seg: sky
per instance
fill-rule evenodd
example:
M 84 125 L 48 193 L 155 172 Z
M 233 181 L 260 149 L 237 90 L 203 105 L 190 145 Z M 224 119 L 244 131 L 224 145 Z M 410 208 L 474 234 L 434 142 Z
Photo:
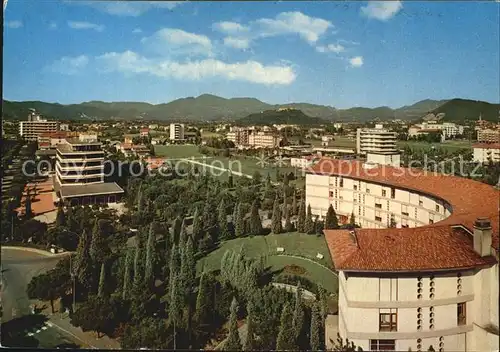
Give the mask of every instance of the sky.
M 389 106 L 395 108 L 425 99 L 448 99 L 457 97 L 498 103 L 500 99 L 500 40 L 499 27 L 500 5 L 498 1 L 476 2 L 363 1 L 315 2 L 282 1 L 238 2 L 142 2 L 67 0 L 9 0 L 4 9 L 3 66 L 3 98 L 9 100 L 37 100 L 67 104 L 93 100 L 108 101 L 142 101 L 156 104 L 207 93 L 227 97 L 253 97 L 272 104 L 299 102 L 328 105 L 339 108 Z

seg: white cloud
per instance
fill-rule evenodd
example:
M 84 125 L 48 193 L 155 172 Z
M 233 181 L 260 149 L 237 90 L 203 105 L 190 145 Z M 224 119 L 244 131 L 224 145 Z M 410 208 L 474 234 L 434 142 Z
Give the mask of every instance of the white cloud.
M 362 66 L 364 62 L 363 61 L 363 57 L 361 56 L 357 56 L 349 59 L 349 64 L 350 62 L 351 67 L 360 67 Z
M 50 29 L 57 29 L 57 23 L 52 21 L 51 23 L 50 21 L 49 28 Z
M 238 49 L 248 49 L 250 45 L 250 40 L 245 38 L 225 37 L 224 40 L 224 45 L 230 47 Z
M 86 67 L 89 61 L 88 57 L 84 55 L 73 57 L 64 57 L 52 63 L 48 68 L 50 71 L 63 74 L 69 75 L 73 75 L 79 73 L 82 69 Z
M 131 32 L 134 34 L 138 34 L 142 33 L 142 30 L 140 28 L 136 28 Z
M 212 55 L 212 44 L 210 39 L 206 36 L 188 32 L 178 29 L 168 28 L 164 28 L 152 34 L 152 36 L 144 38 L 140 41 L 159 53 L 178 54 L 191 54 Z
M 361 7 L 361 13 L 369 18 L 377 19 L 382 21 L 386 21 L 394 16 L 401 10 L 403 6 L 401 1 L 395 0 L 390 1 L 369 1 L 368 5 Z
M 344 51 L 345 51 L 345 47 L 339 44 L 330 44 L 326 46 L 317 46 L 316 49 L 317 51 L 322 53 L 329 52 L 340 53 Z
M 21 21 L 17 20 L 13 20 L 5 23 L 5 25 L 9 28 L 13 29 L 17 29 L 23 27 L 23 23 Z
M 81 29 L 85 30 L 86 29 L 91 29 L 96 31 L 101 32 L 105 29 L 104 25 L 100 25 L 88 22 L 76 21 L 68 21 L 68 25 L 70 28 L 79 30 Z
M 124 17 L 137 17 L 153 9 L 166 9 L 171 10 L 186 1 L 83 1 L 79 0 L 77 1 L 67 1 L 67 3 L 78 5 L 85 5 L 93 7 L 101 11 L 112 15 Z
M 131 74 L 144 74 L 144 73 L 163 78 L 173 78 L 181 80 L 198 80 L 206 78 L 222 78 L 233 80 L 243 81 L 267 85 L 287 85 L 292 83 L 296 79 L 296 74 L 290 66 L 281 65 L 267 66 L 255 61 L 251 61 L 232 63 L 226 63 L 219 60 L 209 59 L 194 61 L 180 62 L 168 60 L 154 59 L 149 59 L 131 51 L 127 51 L 122 53 L 111 52 L 100 56 L 97 59 L 103 66 L 105 72 L 119 72 Z
M 319 38 L 325 34 L 329 28 L 333 27 L 332 23 L 326 20 L 320 18 L 310 17 L 300 12 L 282 12 L 274 18 L 263 18 L 250 22 L 246 25 L 235 22 L 219 22 L 214 24 L 212 28 L 222 33 L 231 38 L 227 42 L 232 45 L 236 39 L 245 40 L 250 45 L 251 41 L 260 38 L 288 35 L 297 35 L 312 45 L 317 42 Z

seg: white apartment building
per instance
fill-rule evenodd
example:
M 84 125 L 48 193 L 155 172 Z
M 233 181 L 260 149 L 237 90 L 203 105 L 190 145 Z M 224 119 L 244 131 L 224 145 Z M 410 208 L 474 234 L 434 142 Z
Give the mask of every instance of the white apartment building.
M 482 143 L 473 145 L 473 161 L 481 163 L 487 163 L 492 162 L 496 163 L 500 162 L 500 143 Z
M 185 128 L 184 124 L 177 123 L 174 123 L 170 124 L 170 140 L 174 141 L 178 141 L 186 139 L 185 138 L 184 133 L 185 135 Z
M 306 177 L 306 203 L 311 205 L 312 214 L 324 217 L 330 204 L 334 207 L 341 221 L 346 221 L 352 213 L 362 228 L 351 230 L 325 230 L 325 236 L 335 267 L 339 274 L 339 296 L 338 330 L 342 338 L 348 339 L 365 350 L 426 351 L 432 346 L 435 351 L 498 351 L 499 301 L 498 241 L 499 227 L 498 200 L 500 193 L 491 186 L 468 179 L 386 166 L 367 166 L 361 162 L 326 159 L 322 159 L 310 169 Z M 396 228 L 389 228 L 392 218 Z
M 407 134 L 411 137 L 417 136 L 434 132 L 439 132 L 443 135 L 444 139 L 447 139 L 454 136 L 461 135 L 464 133 L 464 126 L 455 124 L 456 123 L 445 122 L 441 124 L 437 123 L 428 122 L 424 122 L 420 124 L 416 124 L 410 127 Z
M 246 128 L 236 127 L 232 126 L 226 136 L 228 140 L 233 142 L 236 146 L 247 146 L 249 143 L 249 137 L 251 132 L 250 129 Z
M 368 162 L 386 165 L 400 166 L 400 155 L 396 145 L 397 136 L 396 132 L 389 131 L 383 128 L 383 125 L 378 124 L 373 128 L 363 128 L 357 129 L 356 138 L 356 152 L 359 154 L 366 154 Z
M 478 143 L 500 143 L 500 129 L 478 129 L 477 132 L 477 139 Z
M 82 135 L 79 139 L 67 139 L 62 143 L 57 145 L 56 153 L 56 163 L 55 188 L 62 201 L 69 202 L 73 204 L 86 204 L 116 202 L 124 192 L 116 183 L 112 183 L 104 182 L 104 154 L 101 143 L 95 139 L 89 140 L 86 135 Z
M 54 132 L 59 131 L 59 122 L 43 119 L 37 114 L 32 110 L 28 117 L 28 121 L 20 121 L 20 134 L 25 140 L 30 141 L 37 141 L 39 135 L 48 132 Z
M 256 133 L 255 131 L 249 135 L 248 142 L 249 146 L 256 148 L 274 148 L 278 147 L 281 140 L 278 136 L 273 133 L 261 131 Z

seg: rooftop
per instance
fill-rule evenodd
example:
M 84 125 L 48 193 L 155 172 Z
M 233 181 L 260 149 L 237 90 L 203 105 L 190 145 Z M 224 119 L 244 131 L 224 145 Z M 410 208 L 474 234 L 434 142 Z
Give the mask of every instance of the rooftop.
M 98 183 L 83 185 L 60 185 L 59 190 L 62 198 L 97 195 L 108 194 L 122 193 L 125 191 L 119 186 L 113 182 L 107 182 L 103 183 Z
M 354 245 L 347 230 L 325 230 L 326 239 L 336 267 L 345 270 L 389 270 L 393 271 L 404 270 L 425 270 L 448 269 L 485 264 L 485 259 L 476 255 L 470 243 L 457 235 L 456 226 L 462 226 L 472 233 L 475 220 L 480 217 L 489 217 L 492 225 L 492 247 L 499 251 L 499 215 L 498 211 L 500 192 L 491 186 L 465 178 L 440 174 L 429 171 L 378 165 L 365 170 L 362 162 L 324 158 L 308 169 L 309 173 L 329 175 L 339 175 L 351 178 L 410 190 L 444 200 L 450 205 L 452 214 L 445 219 L 434 224 L 415 228 L 357 229 L 356 234 L 358 246 Z
M 471 146 L 474 148 L 491 149 L 500 149 L 500 143 L 478 143 Z

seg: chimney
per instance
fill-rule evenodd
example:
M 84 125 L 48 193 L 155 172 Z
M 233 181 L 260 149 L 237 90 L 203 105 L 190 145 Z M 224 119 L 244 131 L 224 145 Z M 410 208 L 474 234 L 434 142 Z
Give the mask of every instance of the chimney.
M 474 249 L 477 253 L 483 257 L 486 256 L 491 255 L 492 235 L 492 229 L 490 220 L 487 218 L 477 218 L 474 224 L 473 240 L 474 244 Z

